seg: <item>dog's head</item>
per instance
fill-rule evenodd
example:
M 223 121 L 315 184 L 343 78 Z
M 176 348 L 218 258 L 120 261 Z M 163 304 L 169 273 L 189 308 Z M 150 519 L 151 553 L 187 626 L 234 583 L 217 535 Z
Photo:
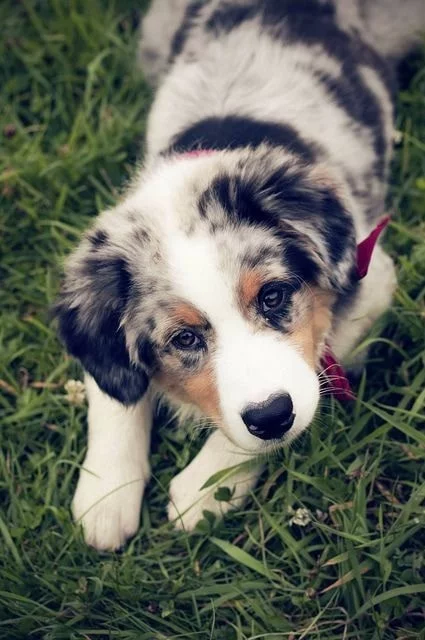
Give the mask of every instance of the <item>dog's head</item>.
M 354 288 L 355 240 L 352 220 L 335 187 L 322 170 L 299 164 L 294 158 L 264 147 L 249 151 L 231 151 L 196 157 L 172 157 L 162 160 L 151 170 L 142 172 L 117 208 L 101 215 L 68 263 L 66 277 L 56 309 L 62 336 L 70 353 L 77 357 L 106 393 L 128 405 L 141 399 L 151 380 L 172 398 L 194 406 L 221 428 L 234 443 L 249 451 L 265 451 L 270 443 L 289 441 L 310 424 L 319 400 L 318 362 L 331 325 L 335 306 Z

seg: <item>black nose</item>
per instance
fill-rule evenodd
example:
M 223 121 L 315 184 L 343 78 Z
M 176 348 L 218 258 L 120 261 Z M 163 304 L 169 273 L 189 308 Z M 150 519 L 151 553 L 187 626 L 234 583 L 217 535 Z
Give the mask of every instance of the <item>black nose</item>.
M 248 431 L 253 435 L 263 440 L 280 439 L 293 425 L 295 417 L 292 400 L 287 392 L 277 396 L 273 396 L 263 403 L 249 406 L 241 415 L 242 419 L 247 427 Z

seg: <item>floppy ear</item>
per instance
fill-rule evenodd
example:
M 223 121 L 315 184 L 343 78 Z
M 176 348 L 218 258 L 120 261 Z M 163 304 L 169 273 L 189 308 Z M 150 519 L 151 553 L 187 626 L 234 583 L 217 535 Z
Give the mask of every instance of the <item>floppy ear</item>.
M 123 257 L 114 248 L 96 245 L 100 232 L 88 239 L 84 240 L 69 261 L 64 284 L 53 311 L 59 322 L 59 333 L 70 354 L 79 359 L 86 371 L 92 375 L 101 389 L 110 396 L 127 405 L 132 404 L 141 399 L 149 384 L 148 369 L 140 362 L 134 363 L 130 361 L 122 320 L 134 287 L 128 265 Z
M 261 180 L 257 180 L 257 198 L 261 203 L 261 207 L 277 220 L 285 238 L 290 241 L 289 250 L 299 252 L 298 264 L 304 263 L 305 267 L 316 267 L 322 279 L 321 285 L 343 295 L 356 285 L 356 242 L 353 218 L 349 211 L 350 203 L 341 185 L 333 181 L 326 168 L 319 165 L 311 167 L 288 163 L 280 166 L 271 168 L 268 172 L 263 169 Z
M 233 174 L 223 172 L 217 176 L 200 198 L 199 204 L 201 215 L 205 215 L 205 209 L 210 202 L 218 202 L 231 219 L 252 224 L 275 228 L 285 247 L 287 257 L 292 259 L 303 279 L 344 296 L 355 288 L 357 279 L 356 268 L 356 242 L 353 218 L 350 212 L 352 204 L 342 185 L 333 180 L 327 168 L 320 165 L 310 165 L 287 156 L 280 151 L 265 147 L 247 156 L 236 168 Z

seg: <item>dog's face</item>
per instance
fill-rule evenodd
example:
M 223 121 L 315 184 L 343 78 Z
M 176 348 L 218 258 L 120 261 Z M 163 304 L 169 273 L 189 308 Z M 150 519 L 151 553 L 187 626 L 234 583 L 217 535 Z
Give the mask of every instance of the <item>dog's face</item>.
M 310 424 L 319 400 L 318 364 L 325 339 L 331 327 L 334 306 L 353 288 L 355 241 L 351 218 L 337 196 L 334 188 L 320 170 L 298 166 L 294 159 L 268 149 L 210 154 L 202 157 L 177 157 L 165 159 L 133 183 L 125 199 L 115 210 L 104 213 L 71 258 L 57 310 L 61 334 L 67 346 L 106 393 L 129 405 L 141 399 L 151 380 L 175 400 L 192 405 L 221 428 L 235 444 L 249 451 L 262 451 L 293 438 Z

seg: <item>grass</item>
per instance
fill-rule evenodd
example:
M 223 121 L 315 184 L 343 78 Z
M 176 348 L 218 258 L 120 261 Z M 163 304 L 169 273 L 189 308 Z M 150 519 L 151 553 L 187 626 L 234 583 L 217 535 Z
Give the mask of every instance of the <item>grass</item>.
M 139 534 L 121 554 L 99 554 L 85 546 L 69 515 L 70 500 L 85 447 L 85 408 L 72 405 L 65 398 L 63 383 L 82 374 L 77 365 L 65 356 L 47 314 L 58 287 L 61 263 L 93 216 L 116 198 L 117 190 L 130 173 L 143 138 L 151 94 L 133 64 L 135 39 L 131 1 L 4 0 L 0 5 L 1 42 L 0 147 L 1 275 L 0 374 L 0 637 L 7 639 L 218 639 L 318 640 L 419 638 L 425 622 L 424 485 L 425 319 L 425 63 L 417 61 L 412 80 L 399 95 L 398 127 L 404 134 L 396 153 L 390 199 L 394 215 L 385 243 L 398 264 L 399 286 L 393 308 L 369 336 L 374 346 L 354 404 L 346 408 L 330 401 L 306 437 L 268 464 L 268 472 L 245 508 L 218 524 L 207 518 L 194 536 L 173 531 L 165 518 L 168 482 L 196 451 L 197 444 L 162 421 L 155 434 L 152 458 L 154 476 L 145 498 Z M 308 508 L 312 520 L 304 527 L 291 523 L 291 509 Z

